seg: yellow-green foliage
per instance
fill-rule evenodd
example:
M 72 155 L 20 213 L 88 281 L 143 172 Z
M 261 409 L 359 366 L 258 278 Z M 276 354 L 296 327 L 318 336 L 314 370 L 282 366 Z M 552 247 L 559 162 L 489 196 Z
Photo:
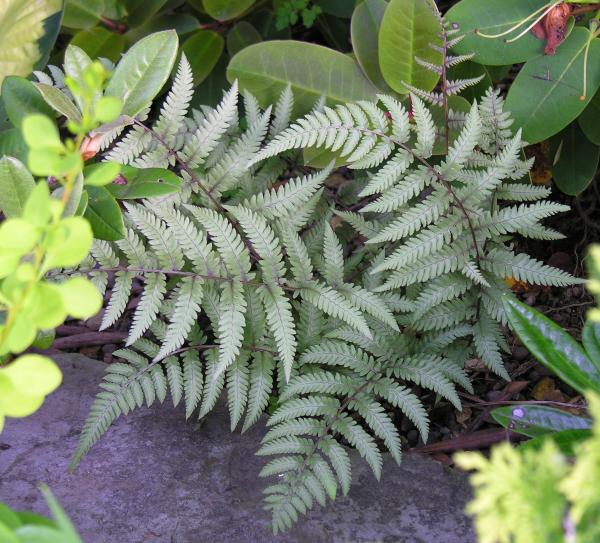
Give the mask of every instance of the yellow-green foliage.
M 591 247 L 589 254 L 589 260 L 588 267 L 590 276 L 590 280 L 588 284 L 588 288 L 596 297 L 600 306 L 600 245 L 595 245 Z M 589 312 L 588 317 L 592 320 L 600 322 L 600 308 L 595 308 Z
M 596 421 L 592 437 L 577 447 L 574 464 L 563 456 L 553 441 L 548 439 L 540 450 L 528 447 L 514 448 L 507 442 L 494 448 L 489 459 L 480 453 L 468 452 L 457 454 L 454 459 L 457 464 L 464 469 L 475 471 L 471 479 L 475 494 L 474 500 L 468 505 L 467 511 L 475 517 L 475 525 L 480 543 L 548 543 L 561 542 L 588 543 L 597 542 L 600 537 L 600 432 L 600 396 L 589 394 L 589 409 Z

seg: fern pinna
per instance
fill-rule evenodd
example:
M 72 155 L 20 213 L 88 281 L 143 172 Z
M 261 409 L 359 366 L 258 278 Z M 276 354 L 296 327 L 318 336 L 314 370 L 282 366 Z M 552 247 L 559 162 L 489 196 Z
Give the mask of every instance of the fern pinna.
M 531 164 L 520 159 L 522 144 L 519 133 L 512 135 L 501 97 L 491 91 L 466 114 L 451 110 L 447 97 L 474 81 L 447 83 L 444 69 L 441 93 L 422 95 L 444 110 L 445 126 L 439 127 L 418 94 L 411 94 L 409 109 L 392 96 L 380 96 L 378 101 L 318 108 L 290 126 L 294 98 L 288 88 L 273 109 L 262 110 L 254 97 L 245 92 L 242 122 L 235 83 L 217 107 L 190 111 L 193 75 L 183 54 L 173 84 L 153 125 L 147 124 L 148 109 L 99 133 L 107 159 L 142 168 L 170 168 L 183 180 L 179 193 L 125 204 L 126 236 L 115 243 L 97 241 L 83 266 L 64 273 L 89 275 L 102 290 L 111 289 L 101 328 L 109 328 L 127 313 L 131 315 L 127 346 L 114 353 L 121 361 L 109 366 L 72 461 L 74 467 L 119 416 L 170 397 L 175 405 L 183 402 L 187 417 L 207 415 L 225 390 L 233 429 L 241 425 L 243 431 L 258 421 L 269 402 L 278 404 L 268 420 L 269 429 L 258 455 L 273 456 L 260 475 L 279 477 L 265 492 L 266 507 L 272 512 L 274 531 L 284 530 L 316 503 L 323 504 L 350 489 L 352 465 L 344 444 L 352 445 L 380 477 L 383 446 L 400 462 L 401 441 L 388 407 L 397 407 L 428 440 L 428 416 L 412 386 L 429 390 L 460 408 L 456 385 L 471 390 L 464 362 L 475 355 L 504 378 L 501 294 L 507 293 L 506 278 L 559 286 L 578 280 L 512 250 L 511 234 L 551 240 L 560 235 L 542 226 L 539 221 L 566 208 L 543 200 L 550 190 L 521 181 Z M 333 164 L 317 172 L 298 167 L 300 150 L 321 147 L 344 159 L 357 176 L 335 192 L 327 185 Z M 464 59 L 443 54 L 446 68 Z M 349 235 L 348 223 L 360 236 Z M 447 51 L 450 31 L 443 40 Z

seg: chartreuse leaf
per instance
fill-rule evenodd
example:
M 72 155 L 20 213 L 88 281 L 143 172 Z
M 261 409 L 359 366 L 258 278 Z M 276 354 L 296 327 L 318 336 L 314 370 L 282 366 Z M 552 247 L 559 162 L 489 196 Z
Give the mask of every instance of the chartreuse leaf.
M 558 446 L 562 453 L 568 456 L 573 456 L 579 444 L 589 439 L 592 434 L 592 430 L 563 430 L 537 437 L 527 441 L 520 445 L 519 449 L 540 449 L 547 440 L 551 439 L 554 444 Z
M 446 20 L 452 25 L 457 25 L 460 31 L 466 37 L 453 49 L 460 54 L 466 54 L 475 53 L 474 61 L 480 64 L 499 66 L 523 62 L 543 53 L 544 42 L 538 39 L 530 32 L 526 32 L 524 36 L 512 43 L 505 43 L 504 38 L 510 38 L 515 36 L 529 25 L 522 26 L 514 32 L 506 36 L 495 38 L 484 38 L 476 33 L 491 35 L 502 33 L 515 25 L 538 9 L 547 4 L 547 0 L 487 0 L 483 3 L 479 0 L 461 0 L 452 7 L 446 14 Z
M 106 185 L 114 181 L 119 174 L 122 166 L 115 162 L 101 162 L 103 163 L 96 164 L 86 169 L 84 180 L 85 185 L 96 186 L 101 186 Z
M 62 374 L 54 362 L 47 357 L 35 354 L 28 354 L 20 357 L 6 366 L 0 367 L 0 430 L 5 416 L 18 418 L 29 416 L 39 408 L 46 396 L 58 388 L 62 380 Z
M 577 122 L 573 122 L 552 139 L 552 147 L 553 155 L 559 159 L 551 168 L 553 178 L 557 186 L 563 193 L 575 196 L 581 193 L 588 187 L 595 177 L 600 159 L 600 147 L 594 144 L 587 139 Z
M 89 186 L 87 191 L 89 196 L 88 203 L 84 216 L 89 222 L 95 238 L 111 241 L 115 241 L 120 239 L 124 236 L 125 230 L 121 209 L 115 199 L 105 187 L 93 187 Z
M 228 20 L 237 17 L 243 13 L 255 3 L 255 0 L 203 0 L 203 6 L 206 11 L 213 19 L 220 20 Z
M 439 79 L 438 75 L 422 66 L 415 60 L 415 55 L 425 61 L 438 65 L 442 63 L 441 53 L 432 48 L 430 44 L 441 45 L 440 36 L 440 22 L 436 14 L 437 8 L 433 0 L 391 0 L 384 13 L 379 34 L 379 62 L 384 79 L 391 88 L 399 93 L 406 94 L 408 90 L 403 83 L 412 85 L 426 91 L 432 90 Z
M 590 141 L 596 145 L 600 145 L 600 122 L 597 121 L 600 119 L 600 90 L 598 90 L 584 111 L 579 115 L 578 120 L 579 124 L 583 132 Z
M 22 522 L 18 515 L 7 506 L 0 502 L 0 525 L 4 524 L 3 525 L 13 530 L 22 524 Z
M 600 86 L 600 39 L 593 39 L 589 48 L 589 56 L 587 64 L 587 88 L 584 93 L 583 85 L 584 75 L 584 58 L 591 31 L 578 26 L 557 50 L 556 55 L 541 54 L 533 58 L 526 63 L 511 86 L 507 96 L 506 109 L 512 113 L 516 126 L 523 127 L 523 139 L 532 144 L 544 140 L 560 131 L 577 118 L 589 103 Z M 585 99 L 580 98 L 585 94 Z
M 537 311 L 513 298 L 505 297 L 503 303 L 509 323 L 526 347 L 538 361 L 550 369 L 569 385 L 582 394 L 589 390 L 600 391 L 600 373 L 597 366 L 593 364 L 583 349 L 565 330 Z
M 24 208 L 27 198 L 35 186 L 35 181 L 27 169 L 18 159 L 7 156 L 0 158 L 0 193 L 2 196 L 0 202 L 0 209 L 7 218 L 20 216 Z
M 18 76 L 9 76 L 3 80 L 1 93 L 3 102 L 8 116 L 11 122 L 15 127 L 20 128 L 23 119 L 28 115 L 38 113 L 50 117 L 54 116 L 52 109 L 47 105 L 39 91 L 33 83 L 22 77 Z
M 15 271 L 20 259 L 33 248 L 39 237 L 39 233 L 34 226 L 29 222 L 20 218 L 14 217 L 3 222 L 0 226 L 0 278 L 6 277 Z
M 294 95 L 295 103 L 294 113 L 300 115 L 309 111 L 321 97 L 325 97 L 330 104 L 361 100 L 375 99 L 377 90 L 365 77 L 357 64 L 346 55 L 319 45 L 299 41 L 288 40 L 264 42 L 250 46 L 239 52 L 231 61 L 227 69 L 227 76 L 230 82 L 237 79 L 241 87 L 251 91 L 264 106 L 276 102 L 282 92 L 289 84 Z
M 140 169 L 130 166 L 122 165 L 118 184 L 111 184 L 106 187 L 109 192 L 117 199 L 139 199 L 155 197 L 177 192 L 180 188 L 181 180 L 177 175 L 169 170 L 160 168 L 150 168 Z
M 87 221 L 81 217 L 74 216 L 64 219 L 52 230 L 47 246 L 47 256 L 44 264 L 45 269 L 73 267 L 86 257 L 92 244 L 93 238 L 92 229 Z M 89 190 L 101 190 L 101 188 L 91 186 Z
M 74 277 L 62 283 L 58 286 L 64 308 L 68 314 L 77 319 L 86 319 L 95 315 L 102 307 L 103 300 L 100 294 L 94 285 L 86 279 L 81 277 Z
M 59 31 L 62 7 L 62 0 L 45 0 L 41 2 L 37 0 L 0 0 L 0 84 L 7 75 L 14 75 L 27 76 L 37 64 L 44 64 L 44 58 L 53 45 Z
M 379 32 L 384 13 L 388 5 L 387 0 L 366 0 L 357 6 L 352 15 L 351 24 L 351 37 L 354 54 L 364 73 L 377 88 L 384 91 L 390 91 L 382 73 L 379 62 Z
M 122 113 L 133 117 L 150 104 L 166 82 L 172 70 L 177 55 L 178 39 L 175 31 L 164 31 L 150 35 L 136 43 L 125 55 L 119 63 L 105 91 L 106 96 L 115 96 L 123 101 Z
M 191 66 L 194 78 L 194 86 L 198 85 L 206 79 L 214 68 L 218 61 L 223 51 L 225 42 L 221 35 L 214 31 L 198 30 L 187 39 L 182 45 L 182 49 L 189 61 Z
M 57 127 L 46 115 L 34 114 L 26 117 L 23 121 L 22 129 L 24 138 L 29 148 L 33 150 L 44 149 L 48 149 L 57 152 L 61 152 L 64 148 Z
M 16 536 L 12 530 L 1 521 L 0 522 L 0 540 L 4 543 L 22 543 L 21 539 Z M 3 425 L 4 420 L 2 415 L 0 413 L 0 432 L 2 431 Z

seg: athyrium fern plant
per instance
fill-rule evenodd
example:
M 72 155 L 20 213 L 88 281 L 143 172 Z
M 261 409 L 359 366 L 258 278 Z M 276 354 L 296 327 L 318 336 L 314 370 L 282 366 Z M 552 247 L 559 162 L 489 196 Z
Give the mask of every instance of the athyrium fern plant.
M 102 290 L 111 289 L 102 327 L 110 327 L 127 313 L 132 315 L 127 346 L 114 354 L 122 361 L 110 365 L 86 422 L 73 461 L 74 467 L 117 417 L 170 396 L 175 404 L 184 403 L 187 417 L 208 415 L 225 389 L 233 428 L 256 424 L 271 399 L 278 404 L 266 423 L 270 427 L 258 455 L 273 456 L 260 475 L 278 477 L 264 495 L 276 532 L 290 526 L 303 512 L 349 491 L 352 477 L 348 443 L 368 462 L 377 478 L 381 476 L 383 448 L 400 462 L 402 441 L 388 407 L 397 407 L 427 439 L 428 415 L 412 386 L 431 391 L 460 408 L 456 384 L 470 390 L 464 362 L 475 355 L 500 375 L 507 376 L 501 361 L 503 311 L 499 296 L 507 291 L 506 277 L 554 286 L 578 281 L 567 274 L 513 251 L 512 234 L 553 240 L 559 234 L 540 225 L 542 219 L 567 208 L 543 200 L 550 190 L 519 181 L 531 165 L 520 159 L 520 134 L 513 135 L 500 96 L 492 91 L 464 117 L 447 110 L 441 130 L 420 98 L 413 93 L 409 107 L 386 95 L 377 101 L 318 108 L 290 126 L 293 98 L 288 89 L 273 108 L 263 110 L 247 92 L 240 111 L 235 83 L 217 107 L 190 111 L 193 75 L 183 54 L 172 86 L 153 125 L 146 123 L 147 112 L 121 118 L 120 126 L 108 126 L 97 135 L 109 159 L 138 167 L 171 168 L 182 180 L 179 193 L 125 205 L 126 236 L 116 243 L 96 241 L 87 263 L 64 273 L 89 275 Z M 299 166 L 298 150 L 322 147 L 342 156 L 357 175 L 342 192 L 327 186 L 332 166 L 314 173 Z M 348 244 L 348 227 L 333 228 L 338 215 L 359 232 Z M 431 156 L 440 137 L 449 141 L 442 158 Z M 443 95 L 452 94 L 442 69 Z M 445 54 L 445 64 L 461 61 Z

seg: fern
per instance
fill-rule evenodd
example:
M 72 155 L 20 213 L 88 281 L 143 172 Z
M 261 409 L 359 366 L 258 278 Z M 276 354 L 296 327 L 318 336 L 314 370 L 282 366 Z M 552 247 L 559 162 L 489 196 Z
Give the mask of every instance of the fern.
M 226 394 L 231 427 L 247 431 L 273 405 L 260 455 L 270 457 L 260 475 L 278 478 L 265 492 L 265 505 L 272 513 L 275 533 L 288 527 L 317 503 L 322 505 L 349 491 L 353 473 L 345 444 L 353 446 L 380 479 L 384 452 L 401 461 L 401 439 L 390 406 L 403 413 L 427 442 L 429 426 L 427 411 L 416 392 L 424 388 L 460 410 L 459 387 L 472 391 L 465 367 L 466 360 L 479 357 L 491 371 L 508 378 L 502 362 L 504 312 L 499 298 L 509 292 L 507 278 L 545 285 L 569 285 L 579 280 L 513 250 L 511 235 L 554 240 L 561 234 L 544 226 L 541 221 L 567 208 L 544 200 L 550 191 L 521 181 L 532 162 L 520 159 L 523 144 L 498 93 L 491 91 L 466 114 L 451 111 L 448 99 L 479 80 L 448 81 L 446 70 L 470 58 L 448 53 L 460 38 L 440 20 L 442 66 L 419 62 L 442 77 L 439 88 L 429 94 L 413 88 L 408 104 L 383 94 L 374 102 L 316 106 L 308 116 L 292 121 L 294 98 L 288 86 L 274 107 L 263 109 L 257 99 L 234 83 L 216 108 L 191 109 L 193 78 L 184 54 L 163 104 L 103 132 L 104 158 L 139 167 L 167 168 L 180 177 L 182 190 L 170 197 L 123 203 L 127 235 L 116 243 L 97 241 L 83 266 L 63 274 L 87 274 L 109 298 L 101 327 L 106 329 L 127 316 L 130 323 L 126 347 L 115 352 L 118 362 L 109 366 L 84 428 L 71 466 L 75 466 L 118 418 L 141 406 L 171 400 L 184 409 L 186 418 L 205 417 Z M 335 190 L 328 181 L 335 162 L 316 172 L 299 165 L 301 151 L 316 146 L 344 159 L 354 177 Z M 52 70 L 52 77 L 37 75 L 43 83 L 60 87 L 62 71 Z M 146 122 L 149 111 L 156 111 L 156 122 Z

